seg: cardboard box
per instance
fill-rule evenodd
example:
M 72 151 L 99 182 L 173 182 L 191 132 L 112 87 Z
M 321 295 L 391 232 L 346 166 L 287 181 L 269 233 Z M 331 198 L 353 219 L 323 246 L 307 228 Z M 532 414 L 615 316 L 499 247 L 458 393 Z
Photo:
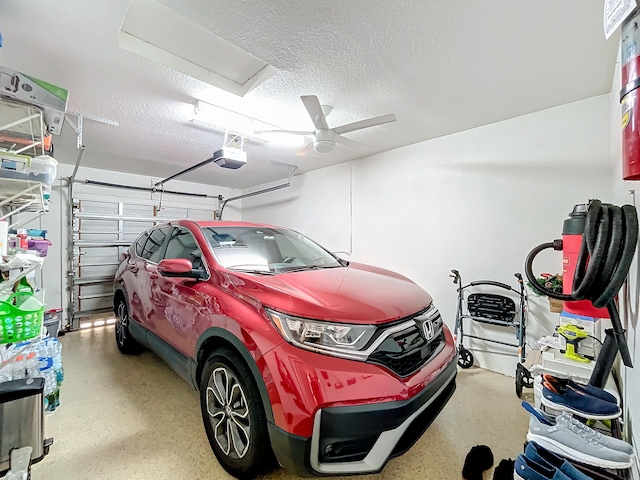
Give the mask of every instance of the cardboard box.
M 7 152 L 0 151 L 0 176 L 7 178 L 27 179 L 26 169 L 30 164 L 30 157 L 24 155 L 20 155 Z
M 557 350 L 553 349 L 548 349 L 542 352 L 542 369 L 547 373 L 564 378 L 568 377 L 586 383 L 592 374 L 595 362 L 585 363 L 578 362 L 567 359 L 564 355 Z
M 601 319 L 571 314 L 563 311 L 559 317 L 559 322 L 560 326 L 570 324 L 572 324 L 582 328 L 590 337 L 586 338 L 579 342 L 577 350 L 577 353 L 591 358 L 596 358 L 600 348 L 600 343 L 596 339 L 602 341 L 602 323 Z
M 68 90 L 13 70 L 0 66 L 0 95 L 18 100 L 42 108 L 45 122 L 49 132 L 56 135 L 60 135 L 64 121 L 64 116 L 67 108 L 68 96 Z

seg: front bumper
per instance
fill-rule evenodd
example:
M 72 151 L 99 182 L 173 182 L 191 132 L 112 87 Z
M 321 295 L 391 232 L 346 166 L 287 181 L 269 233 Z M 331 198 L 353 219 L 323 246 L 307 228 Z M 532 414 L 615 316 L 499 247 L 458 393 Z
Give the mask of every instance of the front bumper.
M 420 392 L 409 400 L 377 403 L 355 406 L 330 407 L 318 409 L 314 416 L 312 437 L 308 438 L 291 434 L 270 423 L 269 432 L 274 453 L 282 466 L 300 476 L 313 476 L 376 473 L 382 470 L 390 458 L 403 454 L 420 438 L 446 404 L 455 390 L 456 363 L 455 358 Z

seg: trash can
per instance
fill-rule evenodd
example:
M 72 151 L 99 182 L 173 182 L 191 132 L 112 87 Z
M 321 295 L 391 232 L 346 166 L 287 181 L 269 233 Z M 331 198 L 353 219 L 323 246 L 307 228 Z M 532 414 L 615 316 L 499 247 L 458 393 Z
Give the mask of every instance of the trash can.
M 10 453 L 12 449 L 29 446 L 33 448 L 30 462 L 34 463 L 42 459 L 48 449 L 44 437 L 44 378 L 27 378 L 0 383 L 0 474 L 9 470 Z
M 44 327 L 46 330 L 49 337 L 58 337 L 58 333 L 60 328 L 62 313 L 62 309 L 52 309 L 44 312 Z

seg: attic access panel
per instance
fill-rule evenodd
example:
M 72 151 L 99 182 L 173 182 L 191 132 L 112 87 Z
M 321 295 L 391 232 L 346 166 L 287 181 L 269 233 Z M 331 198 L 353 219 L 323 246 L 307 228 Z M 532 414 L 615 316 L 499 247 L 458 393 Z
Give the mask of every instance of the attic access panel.
M 132 0 L 118 36 L 118 46 L 177 71 L 242 97 L 275 73 L 277 69 L 263 61 L 207 30 L 203 27 L 154 0 Z

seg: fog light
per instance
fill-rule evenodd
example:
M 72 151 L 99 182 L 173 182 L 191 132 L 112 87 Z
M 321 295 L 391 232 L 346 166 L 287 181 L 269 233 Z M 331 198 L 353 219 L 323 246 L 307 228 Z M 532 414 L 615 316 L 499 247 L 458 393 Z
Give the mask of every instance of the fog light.
M 322 450 L 321 461 L 326 462 L 336 462 L 359 461 L 363 460 L 368 454 L 380 435 L 375 435 L 367 437 L 355 439 L 347 439 L 326 444 Z

